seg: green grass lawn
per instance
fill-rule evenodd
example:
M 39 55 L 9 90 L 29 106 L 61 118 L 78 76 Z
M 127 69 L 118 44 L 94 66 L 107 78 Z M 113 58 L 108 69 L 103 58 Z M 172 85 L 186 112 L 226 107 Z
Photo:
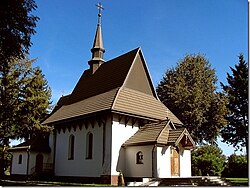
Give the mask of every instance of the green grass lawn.
M 234 186 L 248 186 L 249 185 L 248 180 L 248 178 L 224 178 L 228 181 L 230 181 L 230 183 Z

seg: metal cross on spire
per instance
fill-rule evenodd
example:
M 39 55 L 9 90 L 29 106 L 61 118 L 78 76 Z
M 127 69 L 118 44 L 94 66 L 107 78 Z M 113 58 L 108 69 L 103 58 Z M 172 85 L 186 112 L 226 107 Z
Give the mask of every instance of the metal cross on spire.
M 101 16 L 101 11 L 104 10 L 104 9 L 101 3 L 100 2 L 96 5 L 98 8 L 98 25 L 102 24 L 101 23 L 101 18 L 102 14 Z

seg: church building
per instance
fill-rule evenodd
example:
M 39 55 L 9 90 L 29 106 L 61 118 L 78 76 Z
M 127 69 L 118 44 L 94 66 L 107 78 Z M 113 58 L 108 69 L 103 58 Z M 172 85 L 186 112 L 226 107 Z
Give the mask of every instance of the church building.
M 50 134 L 49 139 L 34 138 L 11 148 L 12 157 L 11 176 L 28 176 L 45 174 L 66 179 L 71 179 L 75 178 L 87 183 L 100 183 L 117 184 L 119 173 L 122 173 L 125 179 L 159 178 L 180 177 L 191 177 L 191 149 L 195 147 L 194 142 L 187 130 L 183 128 L 183 124 L 159 99 L 156 92 L 141 48 L 137 48 L 108 61 L 104 60 L 105 49 L 103 45 L 101 25 L 101 5 L 98 4 L 99 11 L 97 27 L 91 52 L 92 56 L 88 63 L 90 68 L 84 71 L 71 94 L 61 97 L 50 115 L 42 124 L 52 126 L 55 130 Z

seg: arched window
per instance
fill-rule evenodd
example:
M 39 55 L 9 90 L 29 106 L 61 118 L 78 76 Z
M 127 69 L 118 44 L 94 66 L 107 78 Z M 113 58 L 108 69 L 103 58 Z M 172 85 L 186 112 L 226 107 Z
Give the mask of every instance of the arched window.
M 137 151 L 136 158 L 136 164 L 143 164 L 143 154 L 140 150 L 138 153 Z
M 68 149 L 68 160 L 73 160 L 74 158 L 74 145 L 75 139 L 74 135 L 70 135 L 69 137 L 69 141 L 68 144 L 69 142 Z
M 20 154 L 18 158 L 18 164 L 22 164 L 22 154 Z
M 86 159 L 92 159 L 93 149 L 93 134 L 89 132 L 87 135 L 86 146 Z

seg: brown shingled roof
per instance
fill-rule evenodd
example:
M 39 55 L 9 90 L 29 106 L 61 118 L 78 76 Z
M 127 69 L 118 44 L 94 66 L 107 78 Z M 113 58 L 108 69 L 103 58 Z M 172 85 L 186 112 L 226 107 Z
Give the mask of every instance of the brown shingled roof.
M 76 85 L 73 91 L 67 104 L 71 104 L 79 101 L 111 90 L 122 86 L 126 77 L 135 57 L 139 50 L 138 48 L 136 49 L 131 51 L 107 62 L 102 64 L 93 75 L 87 70 L 85 71 Z
M 125 146 L 132 146 L 141 145 L 158 144 L 169 145 L 173 145 L 177 146 L 181 141 L 183 137 L 184 136 L 188 136 L 189 142 L 189 147 L 194 147 L 195 145 L 194 141 L 193 140 L 186 129 L 184 128 L 173 129 L 169 126 L 170 120 L 163 120 L 165 121 L 161 121 L 154 123 L 150 123 L 145 125 L 141 128 L 131 137 L 122 145 Z
M 126 112 L 131 114 L 135 114 L 155 119 L 160 119 L 162 120 L 167 118 L 167 113 L 168 109 L 158 100 L 150 95 L 145 94 L 141 92 L 132 89 L 126 88 L 121 88 L 119 92 L 113 105 L 112 110 Z
M 107 62 L 102 64 L 93 75 L 89 70 L 85 71 L 76 85 L 74 91 L 69 95 L 61 98 L 52 113 L 42 124 L 48 124 L 63 121 L 101 111 L 108 110 L 118 113 L 127 114 L 132 116 L 141 117 L 146 119 L 157 120 L 171 119 L 174 123 L 182 125 L 182 122 L 162 103 L 161 103 L 156 94 L 151 80 L 140 48 L 138 48 L 129 52 Z M 137 91 L 135 86 L 132 88 L 127 88 L 124 83 L 128 80 L 131 72 L 133 72 L 133 79 L 136 73 L 130 70 L 136 67 L 131 65 L 141 63 L 144 65 L 143 71 L 145 71 L 147 76 L 146 78 L 148 83 L 147 88 L 151 89 L 151 94 L 145 93 L 142 91 Z
M 117 88 L 107 92 L 91 97 L 88 98 L 72 104 L 66 105 L 64 105 L 53 114 L 44 121 L 43 124 L 47 124 L 49 123 L 56 122 L 73 118 L 93 113 L 106 110 L 110 110 L 111 108 L 117 92 L 119 88 Z

